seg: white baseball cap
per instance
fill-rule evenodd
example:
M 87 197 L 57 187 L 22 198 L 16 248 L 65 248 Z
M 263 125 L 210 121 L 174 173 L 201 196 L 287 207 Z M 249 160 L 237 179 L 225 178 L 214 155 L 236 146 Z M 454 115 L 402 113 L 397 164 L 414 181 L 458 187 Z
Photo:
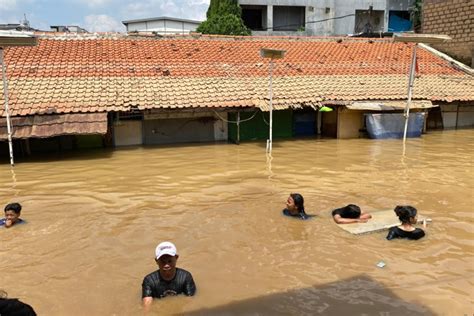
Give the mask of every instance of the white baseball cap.
M 166 241 L 161 243 L 156 247 L 155 251 L 156 259 L 159 259 L 161 256 L 166 255 L 175 256 L 177 255 L 177 251 L 176 247 L 173 243 Z

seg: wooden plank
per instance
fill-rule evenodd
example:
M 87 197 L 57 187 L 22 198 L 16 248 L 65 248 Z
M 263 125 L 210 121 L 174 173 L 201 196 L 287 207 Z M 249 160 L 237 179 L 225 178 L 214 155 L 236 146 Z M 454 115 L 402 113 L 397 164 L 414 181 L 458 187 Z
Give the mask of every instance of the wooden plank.
M 392 227 L 400 225 L 400 221 L 393 210 L 382 210 L 380 211 L 371 212 L 372 218 L 366 223 L 337 224 L 341 228 L 346 231 L 353 234 L 357 235 L 382 231 L 387 230 Z M 417 215 L 418 222 L 422 222 L 424 220 L 431 221 L 422 215 Z

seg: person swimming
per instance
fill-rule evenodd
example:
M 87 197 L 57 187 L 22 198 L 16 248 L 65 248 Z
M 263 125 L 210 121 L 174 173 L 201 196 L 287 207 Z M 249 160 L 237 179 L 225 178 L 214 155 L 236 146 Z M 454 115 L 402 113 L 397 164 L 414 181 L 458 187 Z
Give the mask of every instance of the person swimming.
M 412 225 L 417 222 L 417 211 L 415 207 L 409 206 L 396 206 L 394 211 L 401 221 L 401 225 L 390 228 L 389 232 L 387 236 L 387 240 L 391 240 L 397 238 L 402 238 L 414 240 L 417 240 L 425 236 L 425 234 L 423 230 L 419 228 L 416 228 Z
M 308 218 L 315 216 L 313 215 L 306 214 L 304 207 L 304 199 L 302 195 L 298 193 L 291 193 L 286 202 L 286 208 L 282 211 L 283 215 L 287 216 L 301 218 L 299 219 L 305 220 L 310 219 Z
M 0 219 L 0 227 L 10 228 L 11 227 L 18 224 L 22 224 L 26 222 L 24 220 L 20 218 L 21 214 L 22 206 L 18 203 L 11 203 L 6 205 L 4 209 L 5 217 L 5 218 Z
M 334 221 L 338 224 L 361 223 L 365 223 L 372 217 L 370 214 L 362 212 L 359 206 L 352 204 L 348 204 L 347 206 L 333 210 L 332 214 Z

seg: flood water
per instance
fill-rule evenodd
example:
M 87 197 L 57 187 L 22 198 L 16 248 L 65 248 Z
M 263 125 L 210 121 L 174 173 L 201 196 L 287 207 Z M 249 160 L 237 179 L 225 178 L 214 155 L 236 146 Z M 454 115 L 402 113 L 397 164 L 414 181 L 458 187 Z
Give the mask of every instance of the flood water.
M 409 139 L 404 157 L 400 140 L 346 140 L 312 139 L 278 141 L 274 143 L 273 158 L 268 164 L 263 141 L 238 145 L 226 143 L 161 147 L 144 147 L 71 153 L 61 157 L 43 157 L 17 163 L 13 175 L 6 161 L 0 167 L 0 203 L 19 201 L 23 206 L 22 216 L 29 223 L 0 231 L 0 288 L 32 305 L 40 315 L 141 315 L 141 283 L 145 275 L 155 270 L 154 249 L 161 240 L 175 241 L 180 255 L 178 266 L 192 272 L 199 291 L 195 297 L 174 297 L 154 302 L 152 314 L 174 315 L 472 315 L 474 311 L 473 172 L 474 130 L 430 132 L 419 139 Z M 426 237 L 419 241 L 385 240 L 386 232 L 356 236 L 339 229 L 330 218 L 330 210 L 353 202 L 368 212 L 393 208 L 398 204 L 410 204 L 434 221 L 426 228 Z M 316 218 L 304 221 L 283 217 L 281 211 L 290 192 L 299 192 L 304 196 L 307 213 L 317 214 Z M 381 259 L 387 264 L 383 269 L 375 266 Z

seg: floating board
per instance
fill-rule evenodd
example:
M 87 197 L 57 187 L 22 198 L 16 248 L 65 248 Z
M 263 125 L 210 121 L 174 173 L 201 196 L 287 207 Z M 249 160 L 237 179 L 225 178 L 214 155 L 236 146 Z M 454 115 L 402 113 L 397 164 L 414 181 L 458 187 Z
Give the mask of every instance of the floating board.
M 384 210 L 380 211 L 369 212 L 373 217 L 367 221 L 369 222 L 363 223 L 337 224 L 339 227 L 348 232 L 356 235 L 369 233 L 382 231 L 387 230 L 392 227 L 400 225 L 400 221 L 393 210 Z M 425 220 L 429 223 L 431 220 L 421 215 L 417 215 L 418 222 Z

